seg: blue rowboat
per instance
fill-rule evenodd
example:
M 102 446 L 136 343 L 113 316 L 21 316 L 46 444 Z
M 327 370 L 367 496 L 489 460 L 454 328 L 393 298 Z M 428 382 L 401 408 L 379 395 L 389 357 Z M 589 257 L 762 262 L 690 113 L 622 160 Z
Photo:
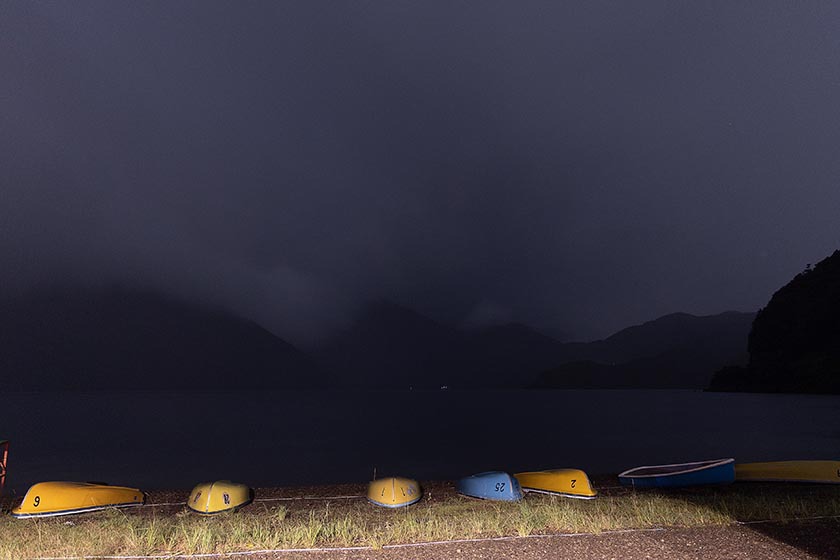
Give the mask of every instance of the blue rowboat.
M 517 501 L 523 498 L 523 494 L 519 482 L 507 472 L 493 471 L 476 474 L 461 479 L 456 482 L 456 491 L 463 495 L 476 498 L 501 501 Z
M 721 459 L 688 463 L 637 467 L 619 474 L 619 480 L 624 486 L 643 487 L 681 487 L 716 484 L 725 484 L 734 482 L 735 478 L 734 458 Z

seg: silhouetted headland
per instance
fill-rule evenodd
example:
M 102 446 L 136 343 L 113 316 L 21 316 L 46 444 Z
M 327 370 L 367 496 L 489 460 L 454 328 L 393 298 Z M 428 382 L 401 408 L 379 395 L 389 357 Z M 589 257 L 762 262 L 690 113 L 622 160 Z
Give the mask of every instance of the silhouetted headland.
M 794 393 L 840 393 L 840 251 L 835 251 L 832 255 L 802 272 L 773 295 L 767 306 L 758 312 L 749 335 L 749 363 L 745 366 L 726 367 L 717 372 L 710 385 L 710 390 L 723 391 L 779 392 Z

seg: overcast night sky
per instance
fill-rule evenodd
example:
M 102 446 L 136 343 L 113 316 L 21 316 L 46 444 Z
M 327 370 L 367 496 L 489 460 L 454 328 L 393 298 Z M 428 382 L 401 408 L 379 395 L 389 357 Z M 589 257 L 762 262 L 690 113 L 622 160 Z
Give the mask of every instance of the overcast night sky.
M 547 330 L 589 339 L 675 310 L 700 314 L 756 310 L 793 275 L 840 247 L 840 4 L 831 2 L 554 2 L 347 2 L 104 2 L 0 3 L 0 283 L 15 295 L 43 282 L 126 283 L 229 306 L 293 341 L 311 341 L 347 319 L 357 305 L 376 297 L 393 300 L 445 321 L 469 326 L 517 320 Z

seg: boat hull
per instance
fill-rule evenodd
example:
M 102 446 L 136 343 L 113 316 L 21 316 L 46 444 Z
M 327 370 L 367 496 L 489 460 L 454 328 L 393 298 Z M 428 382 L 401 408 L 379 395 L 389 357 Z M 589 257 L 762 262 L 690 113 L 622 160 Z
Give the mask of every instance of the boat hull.
M 193 489 L 186 505 L 193 511 L 205 515 L 211 515 L 228 511 L 232 511 L 250 504 L 253 500 L 253 490 L 248 486 L 226 480 L 202 483 Z
M 735 481 L 734 459 L 729 458 L 709 461 L 651 466 L 638 467 L 624 472 L 619 475 L 619 480 L 624 486 L 643 487 L 668 488 L 727 484 Z
M 840 461 L 784 461 L 780 462 L 768 462 L 735 464 L 735 475 L 736 481 L 777 482 L 795 482 L 818 483 L 840 484 Z
M 118 508 L 142 505 L 145 501 L 145 495 L 140 489 L 87 483 L 69 482 L 44 482 L 33 485 L 27 492 L 21 504 L 12 510 L 11 515 L 17 518 L 46 517 L 68 515 L 89 512 L 109 508 Z
M 517 501 L 523 498 L 523 493 L 518 481 L 506 472 L 492 471 L 469 476 L 456 481 L 456 492 L 469 497 L 498 501 Z
M 372 503 L 378 506 L 388 508 L 399 508 L 408 506 L 415 503 L 421 499 L 422 495 L 422 490 L 417 481 L 410 479 L 395 477 L 376 480 L 371 482 L 368 487 L 367 499 Z
M 594 499 L 597 495 L 584 471 L 577 469 L 555 469 L 551 470 L 519 473 L 514 475 L 524 492 L 530 492 L 543 493 L 581 499 Z

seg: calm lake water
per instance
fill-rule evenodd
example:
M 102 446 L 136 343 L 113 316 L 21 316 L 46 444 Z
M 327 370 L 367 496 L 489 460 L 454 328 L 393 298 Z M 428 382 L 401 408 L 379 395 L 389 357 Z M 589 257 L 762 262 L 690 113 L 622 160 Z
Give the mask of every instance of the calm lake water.
M 518 470 L 567 467 L 582 468 L 591 474 L 614 473 L 638 465 L 728 457 L 741 461 L 800 459 L 840 459 L 840 397 L 709 393 L 689 391 L 596 391 L 355 392 L 326 394 L 294 392 L 216 394 L 184 393 L 136 393 L 4 394 L 0 436 L 11 440 L 7 491 L 21 493 L 32 483 L 44 480 L 101 481 L 150 489 L 188 488 L 203 480 L 227 478 L 258 486 L 367 481 L 376 469 L 378 476 L 400 475 L 423 479 L 449 479 L 484 470 Z

